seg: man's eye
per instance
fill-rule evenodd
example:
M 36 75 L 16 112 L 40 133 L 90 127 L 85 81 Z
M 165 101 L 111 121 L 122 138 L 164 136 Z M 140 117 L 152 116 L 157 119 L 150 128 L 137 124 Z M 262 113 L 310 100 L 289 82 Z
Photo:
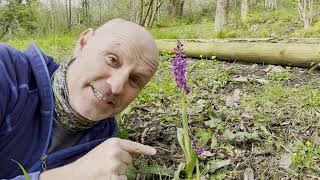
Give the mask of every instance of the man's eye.
M 139 78 L 135 76 L 131 76 L 129 79 L 131 84 L 132 84 L 133 87 L 139 87 L 140 83 L 139 85 Z
M 107 64 L 115 67 L 118 66 L 118 61 L 115 57 L 111 56 L 106 56 L 106 62 Z

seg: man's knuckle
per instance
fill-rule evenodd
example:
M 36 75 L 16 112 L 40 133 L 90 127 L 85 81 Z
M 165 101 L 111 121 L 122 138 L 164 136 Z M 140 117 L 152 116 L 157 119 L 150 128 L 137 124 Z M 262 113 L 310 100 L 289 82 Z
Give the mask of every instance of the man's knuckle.
M 141 148 L 140 144 L 136 143 L 134 144 L 134 148 L 133 148 L 136 153 L 141 153 Z
M 110 171 L 112 172 L 116 172 L 120 170 L 119 169 L 121 168 L 121 163 L 119 161 L 115 160 L 110 167 Z
M 109 151 L 109 155 L 112 157 L 116 158 L 119 157 L 120 153 L 120 150 L 117 148 L 111 148 Z
M 108 142 L 111 144 L 115 144 L 119 142 L 119 138 L 114 137 L 109 139 L 108 138 Z

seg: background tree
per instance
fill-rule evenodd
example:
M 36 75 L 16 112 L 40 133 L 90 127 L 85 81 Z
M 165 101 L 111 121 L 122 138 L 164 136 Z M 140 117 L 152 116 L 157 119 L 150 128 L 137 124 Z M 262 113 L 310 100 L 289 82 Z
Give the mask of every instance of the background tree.
M 183 12 L 183 11 L 185 0 L 169 0 L 168 12 L 171 17 L 177 17 L 182 16 Z
M 248 14 L 249 10 L 249 6 L 250 2 L 249 0 L 242 0 L 241 7 L 241 19 L 244 20 Z
M 0 38 L 7 34 L 11 35 L 17 31 L 21 28 L 29 32 L 31 32 L 35 30 L 36 26 L 35 16 L 35 12 L 33 8 L 33 6 L 24 4 L 22 4 L 20 0 L 7 0 L 7 5 L 0 12 Z M 36 3 L 36 1 L 30 1 L 27 3 Z
M 273 10 L 277 9 L 277 0 L 265 0 L 265 6 L 267 9 L 268 10 Z
M 71 30 L 72 20 L 72 7 L 71 0 L 65 0 L 66 9 L 67 19 L 67 26 L 69 31 Z
M 68 32 L 81 31 L 89 26 L 96 27 L 113 18 L 123 18 L 140 24 L 148 28 L 160 28 L 181 25 L 203 24 L 210 23 L 203 29 L 213 33 L 206 37 L 215 38 L 218 34 L 212 32 L 214 31 L 219 32 L 224 31 L 226 37 L 229 36 L 235 37 L 243 34 L 248 28 L 254 32 L 264 37 L 273 37 L 291 31 L 298 30 L 302 25 L 307 28 L 311 26 L 312 22 L 318 23 L 318 13 L 320 13 L 320 1 L 302 0 L 240 0 L 134 0 L 29 0 L 0 0 L 0 35 L 23 34 L 45 35 Z M 263 24 L 277 22 L 282 25 L 278 30 L 269 26 L 271 30 L 266 31 Z M 291 23 L 290 27 L 280 29 L 286 23 Z M 177 37 L 184 34 L 176 33 L 170 37 Z M 247 33 L 247 36 L 253 36 L 253 33 Z M 277 12 L 269 10 L 277 8 Z M 317 32 L 316 28 L 309 31 Z M 242 32 L 235 32 L 243 28 Z M 297 16 L 297 6 L 298 8 L 299 16 Z M 249 11 L 252 16 L 247 16 Z M 288 15 L 287 19 L 281 18 Z M 199 36 L 199 32 L 194 36 Z M 246 17 L 246 21 L 242 20 Z M 302 20 L 300 23 L 299 18 Z M 263 31 L 257 31 L 263 29 Z
M 308 29 L 309 28 L 311 27 L 313 18 L 313 0 L 298 0 L 297 6 L 299 14 L 300 19 L 302 20 L 304 24 L 304 28 Z
M 221 32 L 223 28 L 227 23 L 227 14 L 228 0 L 217 0 L 217 6 L 216 10 L 215 21 L 214 28 L 215 32 Z
M 89 5 L 89 0 L 82 0 L 80 1 L 81 3 L 81 11 L 80 15 L 81 13 L 80 17 L 81 17 L 80 23 L 85 25 L 89 25 L 90 27 L 91 23 L 91 18 L 89 10 L 90 4 Z

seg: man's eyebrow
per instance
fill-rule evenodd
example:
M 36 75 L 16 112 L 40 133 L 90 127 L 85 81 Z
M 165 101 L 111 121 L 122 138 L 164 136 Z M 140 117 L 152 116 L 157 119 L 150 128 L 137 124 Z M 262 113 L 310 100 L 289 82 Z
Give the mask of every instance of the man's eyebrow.
M 136 76 L 141 79 L 147 79 L 145 78 L 149 76 L 149 74 L 138 72 L 133 72 L 132 75 Z
M 137 68 L 138 69 L 134 72 L 139 73 L 143 75 L 146 75 L 147 76 L 154 73 L 154 70 L 151 66 L 143 64 L 138 64 Z
M 145 69 L 142 69 L 132 72 L 132 75 L 137 76 L 140 80 L 145 81 L 147 81 L 148 78 L 152 76 L 152 72 L 151 71 L 149 72 L 150 71 L 145 71 Z

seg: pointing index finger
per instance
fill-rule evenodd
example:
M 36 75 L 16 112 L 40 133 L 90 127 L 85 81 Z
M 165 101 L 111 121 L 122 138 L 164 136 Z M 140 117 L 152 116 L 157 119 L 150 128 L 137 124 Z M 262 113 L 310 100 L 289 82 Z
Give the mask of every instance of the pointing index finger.
M 140 154 L 151 155 L 155 155 L 156 153 L 156 149 L 150 146 L 145 145 L 135 142 L 128 140 L 121 139 L 120 142 L 120 146 L 125 150 L 130 153 Z

